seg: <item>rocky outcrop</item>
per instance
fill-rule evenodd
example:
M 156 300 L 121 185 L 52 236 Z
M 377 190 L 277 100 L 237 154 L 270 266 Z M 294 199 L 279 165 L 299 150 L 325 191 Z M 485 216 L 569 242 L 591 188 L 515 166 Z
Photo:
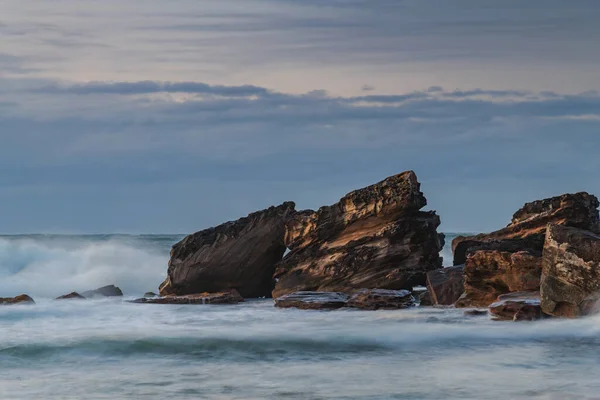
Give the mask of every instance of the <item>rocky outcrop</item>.
M 588 231 L 556 225 L 550 225 L 547 231 L 543 255 L 543 268 L 541 288 L 541 306 L 544 313 L 558 317 L 576 317 L 596 313 L 600 311 L 598 306 L 600 298 L 600 235 Z
M 403 309 L 411 307 L 415 305 L 415 300 L 410 291 L 406 290 L 365 289 L 363 289 L 354 294 L 346 303 L 346 307 L 368 310 L 389 309 Z
M 279 308 L 294 308 L 310 310 L 329 310 L 341 308 L 345 306 L 349 298 L 348 294 L 336 292 L 324 292 L 302 291 L 300 292 L 292 293 L 281 296 L 275 299 L 275 306 Z
M 470 254 L 466 261 L 464 268 L 464 292 L 456 303 L 456 307 L 486 307 L 497 299 L 500 295 L 512 292 L 529 291 L 539 290 L 541 271 L 541 253 L 530 251 L 520 251 L 514 252 L 491 250 L 479 250 Z
M 541 274 L 541 259 L 547 225 L 551 223 L 596 231 L 600 229 L 598 218 L 598 200 L 595 196 L 582 192 L 574 194 L 567 194 L 526 204 L 514 214 L 511 222 L 506 228 L 487 234 L 455 238 L 452 243 L 455 264 L 464 264 L 465 292 L 456 304 L 460 307 L 470 307 L 487 306 L 499 295 L 517 291 L 532 291 L 539 290 Z
M 540 292 L 515 292 L 499 296 L 496 302 L 492 303 L 489 307 L 489 310 L 495 320 L 529 321 L 544 318 L 540 304 Z
M 451 244 L 454 256 L 454 265 L 465 264 L 469 251 L 480 250 L 493 250 L 516 251 L 526 249 L 541 251 L 543 247 L 547 224 L 551 223 L 578 228 L 595 232 L 600 231 L 598 207 L 600 205 L 598 199 L 594 196 L 584 192 L 572 194 L 566 194 L 559 196 L 527 203 L 513 215 L 512 221 L 507 227 L 491 233 L 466 237 L 462 236 L 456 237 Z
M 273 285 L 272 278 L 276 263 L 280 261 L 285 251 L 286 220 L 294 213 L 294 203 L 286 202 L 279 206 L 253 213 L 244 218 L 192 234 L 173 246 L 169 263 L 167 280 L 160 286 L 160 294 L 164 296 L 170 294 L 183 295 L 206 292 L 219 292 L 235 288 L 244 297 L 250 298 L 266 296 L 270 296 Z
M 145 297 L 130 301 L 133 303 L 156 304 L 174 304 L 178 305 L 185 304 L 235 304 L 245 301 L 236 289 L 232 289 L 224 292 L 212 293 L 203 293 L 179 296 L 173 295 L 162 297 Z
M 119 297 L 124 295 L 120 288 L 113 285 L 109 285 L 93 290 L 86 291 L 80 294 L 83 298 L 105 297 Z
M 464 266 L 455 266 L 429 271 L 427 274 L 427 290 L 431 298 L 431 303 L 434 305 L 453 305 L 460 297 L 464 291 L 464 285 L 463 270 Z
M 374 288 L 398 290 L 425 284 L 427 271 L 442 267 L 439 252 L 443 244 L 443 238 L 436 230 L 440 222 L 435 212 L 418 211 L 427 204 L 414 171 L 409 171 L 388 178 L 374 185 L 350 193 L 332 206 L 321 207 L 318 211 L 303 211 L 295 214 L 287 223 L 286 244 L 290 251 L 279 265 L 274 275 L 277 282 L 272 296 L 277 298 L 289 293 L 311 291 L 351 293 L 362 288 Z
M 56 300 L 60 300 L 77 299 L 85 299 L 85 297 L 76 292 L 71 292 L 71 293 L 60 296 L 56 298 Z
M 31 297 L 25 294 L 21 294 L 21 295 L 11 298 L 0 298 L 0 305 L 6 305 L 25 304 L 34 304 L 35 302 Z

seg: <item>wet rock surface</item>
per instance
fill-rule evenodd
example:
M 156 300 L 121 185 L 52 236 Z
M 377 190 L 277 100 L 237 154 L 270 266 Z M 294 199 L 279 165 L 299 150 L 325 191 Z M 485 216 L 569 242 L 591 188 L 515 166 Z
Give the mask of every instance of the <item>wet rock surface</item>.
M 236 304 L 244 301 L 243 297 L 235 290 L 229 290 L 229 291 L 214 293 L 203 293 L 179 296 L 175 295 L 170 295 L 163 297 L 145 297 L 131 301 L 132 303 L 155 304 L 232 304 Z
M 495 320 L 530 321 L 540 319 L 544 317 L 540 303 L 540 292 L 515 292 L 499 296 L 497 300 L 489 306 L 489 310 Z
M 453 305 L 460 297 L 464 291 L 464 279 L 463 272 L 464 266 L 455 266 L 429 271 L 427 274 L 427 290 L 430 296 L 432 305 Z
M 275 307 L 282 308 L 292 308 L 316 310 L 329 310 L 341 308 L 345 306 L 349 298 L 348 294 L 337 292 L 327 292 L 299 291 L 301 292 L 292 293 L 281 296 L 275 299 Z
M 290 251 L 277 267 L 274 277 L 277 281 L 273 294 L 275 298 L 291 293 L 313 291 L 350 293 L 363 288 L 400 289 L 410 289 L 414 286 L 425 285 L 427 271 L 442 267 L 439 252 L 443 244 L 443 235 L 439 235 L 436 230 L 441 220 L 435 213 L 418 211 L 427 204 L 414 172 L 409 171 L 388 178 L 374 185 L 350 193 L 332 206 L 321 207 L 318 211 L 304 211 L 297 213 L 287 223 L 286 244 Z
M 346 307 L 368 310 L 389 309 L 402 309 L 414 306 L 415 304 L 415 300 L 410 291 L 406 290 L 365 289 L 363 289 L 352 295 L 346 304 Z
M 558 317 L 566 317 L 571 318 L 600 312 L 600 235 L 588 231 L 556 225 L 551 225 L 548 229 L 543 256 L 543 267 L 541 289 L 541 301 L 543 311 L 547 314 Z

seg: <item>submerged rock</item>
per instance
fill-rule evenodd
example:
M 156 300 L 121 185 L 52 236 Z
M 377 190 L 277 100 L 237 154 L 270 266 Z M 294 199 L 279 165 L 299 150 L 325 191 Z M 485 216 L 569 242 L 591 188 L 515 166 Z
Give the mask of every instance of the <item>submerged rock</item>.
M 102 297 L 118 297 L 123 296 L 123 293 L 120 288 L 119 288 L 114 285 L 109 285 L 93 290 L 86 291 L 80 294 L 85 298 Z
M 414 306 L 415 304 L 415 300 L 410 291 L 406 290 L 365 289 L 362 289 L 353 295 L 346 304 L 346 307 L 363 309 L 367 310 L 390 309 L 402 309 Z
M 205 293 L 185 295 L 180 296 L 172 295 L 152 298 L 146 297 L 130 301 L 134 303 L 157 304 L 236 304 L 244 301 L 244 300 L 237 290 L 233 289 L 224 292 L 212 293 Z
M 541 288 L 541 306 L 545 313 L 554 316 L 571 318 L 600 312 L 599 304 L 600 296 L 600 235 L 587 231 L 555 225 L 550 225 L 547 232 L 543 256 L 543 268 Z
M 146 292 L 143 297 L 146 298 L 157 297 L 158 295 L 156 293 L 152 292 Z
M 598 200 L 595 196 L 582 192 L 574 194 L 568 194 L 528 203 L 515 213 L 510 224 L 506 228 L 487 234 L 455 238 L 452 243 L 455 264 L 465 264 L 464 272 L 465 278 L 465 292 L 456 304 L 460 307 L 487 306 L 499 295 L 517 291 L 539 290 L 541 274 L 541 259 L 547 225 L 553 223 L 596 231 L 600 230 L 598 219 Z
M 0 305 L 8 305 L 33 303 L 34 304 L 35 302 L 31 297 L 25 294 L 22 294 L 12 298 L 0 298 Z
M 466 310 L 463 314 L 466 316 L 483 316 L 488 315 L 488 310 L 485 310 L 474 309 L 470 310 Z
M 286 249 L 284 240 L 286 231 L 285 222 L 294 211 L 294 202 L 286 202 L 279 206 L 256 212 L 236 221 L 230 222 L 192 234 L 173 246 L 169 263 L 167 280 L 160 286 L 160 294 L 164 296 L 170 294 L 183 295 L 206 292 L 218 292 L 236 288 L 242 296 L 249 298 L 270 296 L 273 285 L 272 278 L 276 263 L 281 260 Z
M 529 321 L 539 319 L 543 317 L 542 310 L 540 304 L 540 292 L 515 292 L 499 296 L 496 302 L 492 303 L 489 307 L 489 310 L 495 320 Z
M 464 292 L 456 303 L 456 307 L 486 307 L 497 299 L 500 295 L 512 292 L 531 291 L 539 290 L 541 270 L 541 254 L 528 251 L 512 252 L 492 250 L 488 251 L 476 251 L 470 254 L 465 264 L 464 271 Z
M 333 292 L 352 292 L 366 287 L 388 289 L 410 289 L 414 286 L 424 285 L 427 271 L 442 267 L 439 252 L 443 244 L 443 235 L 439 235 L 436 230 L 440 223 L 439 217 L 433 212 L 418 211 L 427 204 L 414 171 L 409 171 L 388 178 L 374 185 L 350 193 L 332 206 L 321 207 L 318 211 L 304 211 L 296 213 L 287 223 L 286 244 L 290 251 L 279 265 L 274 275 L 277 282 L 272 296 L 277 298 L 286 294 L 310 291 Z
M 429 271 L 427 274 L 427 289 L 433 305 L 453 305 L 464 292 L 464 283 L 463 270 L 464 266 L 455 266 Z
M 85 299 L 85 297 L 76 292 L 71 292 L 71 293 L 57 297 L 55 300 L 78 299 Z
M 348 294 L 337 292 L 325 292 L 302 291 L 284 295 L 275 299 L 275 307 L 284 308 L 293 308 L 319 310 L 328 309 L 338 309 L 345 306 L 349 298 Z

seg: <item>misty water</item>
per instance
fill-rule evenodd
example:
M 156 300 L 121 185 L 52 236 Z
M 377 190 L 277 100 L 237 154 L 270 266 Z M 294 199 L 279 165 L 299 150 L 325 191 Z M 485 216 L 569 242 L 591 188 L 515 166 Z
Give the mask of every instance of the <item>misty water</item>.
M 600 317 L 516 323 L 491 321 L 488 317 L 465 317 L 462 310 L 418 307 L 409 310 L 379 311 L 342 310 L 329 312 L 275 309 L 271 300 L 255 300 L 235 305 L 166 305 L 132 304 L 125 301 L 153 289 L 164 278 L 169 248 L 181 236 L 36 236 L 0 237 L 0 296 L 12 296 L 25 291 L 37 300 L 35 305 L 0 307 L 0 399 L 431 399 L 593 399 L 600 393 Z M 80 291 L 114 283 L 124 289 L 125 298 L 58 302 L 51 299 L 74 290 Z

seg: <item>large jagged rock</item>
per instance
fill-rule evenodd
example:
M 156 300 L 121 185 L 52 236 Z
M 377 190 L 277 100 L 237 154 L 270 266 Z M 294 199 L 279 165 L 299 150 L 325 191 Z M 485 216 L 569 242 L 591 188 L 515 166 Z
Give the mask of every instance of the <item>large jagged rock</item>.
M 256 212 L 236 221 L 230 222 L 192 234 L 173 246 L 169 263 L 167 280 L 160 286 L 160 294 L 164 296 L 169 294 L 182 295 L 206 292 L 220 292 L 235 288 L 244 298 L 252 298 L 270 296 L 273 285 L 272 278 L 276 263 L 280 261 L 286 249 L 284 240 L 286 232 L 285 222 L 294 212 L 294 202 L 286 202 L 279 206 Z
M 567 194 L 526 204 L 515 213 L 510 224 L 503 229 L 487 234 L 455 238 L 452 243 L 455 264 L 465 264 L 465 293 L 455 305 L 462 307 L 476 307 L 487 306 L 500 295 L 516 291 L 539 291 L 541 272 L 541 258 L 547 226 L 551 223 L 596 231 L 600 230 L 598 219 L 598 199 L 594 196 L 584 192 L 573 194 Z
M 463 270 L 464 266 L 455 266 L 429 271 L 427 274 L 427 289 L 433 305 L 453 305 L 460 297 L 464 291 L 464 283 Z
M 436 230 L 440 222 L 435 212 L 424 212 L 418 211 L 426 205 L 426 200 L 420 190 L 420 185 L 414 172 L 409 171 L 388 178 L 374 185 L 350 193 L 332 206 L 321 207 L 318 211 L 301 211 L 289 220 L 287 226 L 286 243 L 290 252 L 279 265 L 274 275 L 277 282 L 272 297 L 277 297 L 290 293 L 301 291 L 353 292 L 362 288 L 401 289 L 410 289 L 414 286 L 424 285 L 427 271 L 442 267 L 439 252 L 443 244 L 443 235 L 439 235 Z
M 452 242 L 452 248 L 454 256 L 454 265 L 464 264 L 470 251 L 487 249 L 494 250 L 517 251 L 525 249 L 532 249 L 542 251 L 547 224 L 551 223 L 578 228 L 595 232 L 600 232 L 598 207 L 600 203 L 596 197 L 585 192 L 580 192 L 573 194 L 566 194 L 542 200 L 534 201 L 526 204 L 514 214 L 511 222 L 507 227 L 491 233 L 472 236 L 458 236 Z
M 542 264 L 541 253 L 537 252 L 523 251 L 514 252 L 491 250 L 480 250 L 472 253 L 468 256 L 464 268 L 464 292 L 456 302 L 456 307 L 485 307 L 492 303 L 501 295 L 512 292 L 532 291 L 539 290 Z
M 21 294 L 21 295 L 11 298 L 0 298 L 0 305 L 6 305 L 25 304 L 34 304 L 35 302 L 31 297 L 25 294 Z
M 179 296 L 173 295 L 162 297 L 145 297 L 129 301 L 133 303 L 156 304 L 173 304 L 177 305 L 186 304 L 236 304 L 244 301 L 244 300 L 235 288 L 224 292 L 212 293 L 203 293 Z
M 123 296 L 122 290 L 114 285 L 109 285 L 93 290 L 85 291 L 79 295 L 85 298 L 104 297 L 119 297 Z
M 515 292 L 499 296 L 497 300 L 489 306 L 489 310 L 495 320 L 530 321 L 540 319 L 544 317 L 540 305 L 540 292 Z
M 547 231 L 543 255 L 543 267 L 541 289 L 541 305 L 544 313 L 554 316 L 571 318 L 600 312 L 600 235 L 584 230 L 556 225 L 550 225 Z

